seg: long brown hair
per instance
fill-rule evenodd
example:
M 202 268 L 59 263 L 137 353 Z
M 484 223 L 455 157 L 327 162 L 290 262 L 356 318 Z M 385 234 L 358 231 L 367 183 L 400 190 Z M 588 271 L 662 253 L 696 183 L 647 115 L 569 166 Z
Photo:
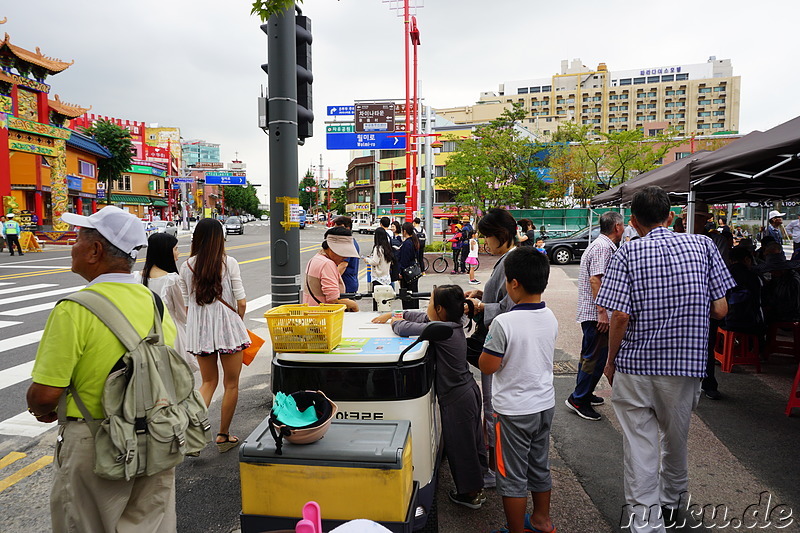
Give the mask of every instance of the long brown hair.
M 192 290 L 195 294 L 195 299 L 198 305 L 209 305 L 222 296 L 222 269 L 225 258 L 224 241 L 224 230 L 221 223 L 214 219 L 207 218 L 202 220 L 196 225 L 192 239 L 190 256 L 195 258 L 193 270 Z

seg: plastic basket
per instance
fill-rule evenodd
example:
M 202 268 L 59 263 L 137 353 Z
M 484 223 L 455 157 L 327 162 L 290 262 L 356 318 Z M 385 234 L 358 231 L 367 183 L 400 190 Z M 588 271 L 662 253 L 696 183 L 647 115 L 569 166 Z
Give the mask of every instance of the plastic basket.
M 343 321 L 346 306 L 341 304 L 321 304 L 317 306 L 290 304 L 278 306 L 268 311 L 264 314 L 267 321 L 274 350 L 280 352 L 329 352 L 339 345 L 342 337 Z

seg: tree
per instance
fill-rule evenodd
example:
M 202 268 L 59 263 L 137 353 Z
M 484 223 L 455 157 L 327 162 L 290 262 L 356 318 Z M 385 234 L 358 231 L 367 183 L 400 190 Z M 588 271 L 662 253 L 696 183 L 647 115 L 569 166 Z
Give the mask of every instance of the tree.
M 454 191 L 455 204 L 473 206 L 485 212 L 488 208 L 512 205 L 527 207 L 534 204 L 543 194 L 543 183 L 536 168 L 542 164 L 538 156 L 542 147 L 524 136 L 517 124 L 526 114 L 521 105 L 515 103 L 511 109 L 507 109 L 496 119 L 487 125 L 477 127 L 472 137 L 467 139 L 448 138 L 456 142 L 457 150 L 446 162 L 446 175 L 438 180 L 439 185 Z
M 252 4 L 251 15 L 258 15 L 265 23 L 271 15 L 279 13 L 288 9 L 294 6 L 295 2 L 302 3 L 303 0 L 255 0 Z
M 346 211 L 346 206 L 347 200 L 346 195 L 348 186 L 344 185 L 336 189 L 332 193 L 331 201 L 330 208 L 331 206 L 331 211 L 335 211 L 340 214 L 344 214 Z
M 552 144 L 548 151 L 547 161 L 549 169 L 549 176 L 552 181 L 547 190 L 547 196 L 552 206 L 569 207 L 568 196 L 584 204 L 596 193 L 596 184 L 590 176 L 589 168 L 583 153 L 571 148 L 568 143 Z
M 98 164 L 98 180 L 104 182 L 106 186 L 106 203 L 111 204 L 112 182 L 121 178 L 123 172 L 129 171 L 132 160 L 133 146 L 129 131 L 107 120 L 99 120 L 90 127 L 83 129 L 85 133 L 92 136 L 97 142 L 110 151 L 113 157 L 106 159 L 99 159 Z
M 237 214 L 248 213 L 258 217 L 260 214 L 258 207 L 259 204 L 256 192 L 256 188 L 248 181 L 246 186 L 229 185 L 223 186 L 223 192 L 226 209 Z
M 301 205 L 308 212 L 313 204 L 315 206 L 317 193 L 306 191 L 305 188 L 317 187 L 317 183 L 311 171 L 309 169 L 299 184 L 299 201 Z

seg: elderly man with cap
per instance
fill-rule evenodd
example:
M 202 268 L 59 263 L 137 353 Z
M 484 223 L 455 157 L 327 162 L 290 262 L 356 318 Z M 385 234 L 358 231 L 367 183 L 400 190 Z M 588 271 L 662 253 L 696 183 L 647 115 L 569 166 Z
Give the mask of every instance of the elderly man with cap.
M 10 255 L 14 257 L 14 247 L 15 245 L 20 256 L 24 255 L 20 247 L 19 237 L 21 230 L 19 223 L 14 220 L 15 215 L 13 212 L 6 215 L 7 220 L 3 224 L 3 233 L 8 244 Z
M 337 266 L 347 258 L 358 257 L 359 253 L 356 249 L 351 231 L 343 226 L 335 226 L 325 233 L 321 251 L 312 258 L 307 265 L 304 303 L 313 306 L 325 303 L 346 305 L 348 311 L 359 311 L 358 306 L 354 300 L 339 297 L 346 289 Z
M 766 235 L 773 237 L 777 243 L 782 244 L 783 240 L 782 237 L 781 226 L 783 221 L 782 217 L 786 215 L 776 210 L 771 210 L 768 215 L 768 224 L 765 230 Z
M 119 531 L 176 532 L 176 521 L 174 468 L 149 476 L 138 477 L 128 481 L 103 479 L 94 473 L 94 437 L 72 395 L 66 394 L 66 418 L 59 429 L 54 456 L 55 467 L 50 506 L 53 531 L 57 533 L 69 531 Z M 58 417 L 56 410 L 59 400 L 69 386 L 74 388 L 93 418 L 104 419 L 102 395 L 107 377 L 126 349 L 114 334 L 89 310 L 72 301 L 61 301 L 51 312 L 39 345 L 32 373 L 33 382 L 27 393 L 28 410 L 39 422 L 55 422 Z M 156 314 L 150 290 L 136 280 L 131 271 L 139 249 L 148 245 L 144 229 L 136 217 L 114 206 L 108 206 L 91 216 L 63 213 L 62 220 L 79 228 L 77 240 L 72 248 L 72 271 L 84 278 L 89 284 L 81 291 L 94 291 L 104 296 L 120 309 L 143 339 L 152 327 Z M 166 344 L 174 344 L 177 329 L 165 310 L 162 321 Z

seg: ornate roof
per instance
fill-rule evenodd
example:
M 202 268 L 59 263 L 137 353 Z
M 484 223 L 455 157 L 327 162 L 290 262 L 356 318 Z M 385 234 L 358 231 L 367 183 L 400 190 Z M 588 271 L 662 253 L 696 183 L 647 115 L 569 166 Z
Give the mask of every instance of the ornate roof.
M 6 33 L 3 41 L 0 41 L 0 51 L 6 49 L 20 60 L 43 68 L 48 71 L 51 75 L 61 72 L 74 64 L 74 60 L 68 63 L 58 59 L 49 57 L 41 53 L 39 47 L 36 47 L 35 52 L 31 52 L 27 50 L 10 43 L 10 36 Z
M 76 118 L 91 110 L 91 105 L 89 108 L 85 108 L 64 102 L 61 101 L 59 95 L 56 94 L 54 99 L 48 99 L 49 107 L 54 111 L 69 118 Z

